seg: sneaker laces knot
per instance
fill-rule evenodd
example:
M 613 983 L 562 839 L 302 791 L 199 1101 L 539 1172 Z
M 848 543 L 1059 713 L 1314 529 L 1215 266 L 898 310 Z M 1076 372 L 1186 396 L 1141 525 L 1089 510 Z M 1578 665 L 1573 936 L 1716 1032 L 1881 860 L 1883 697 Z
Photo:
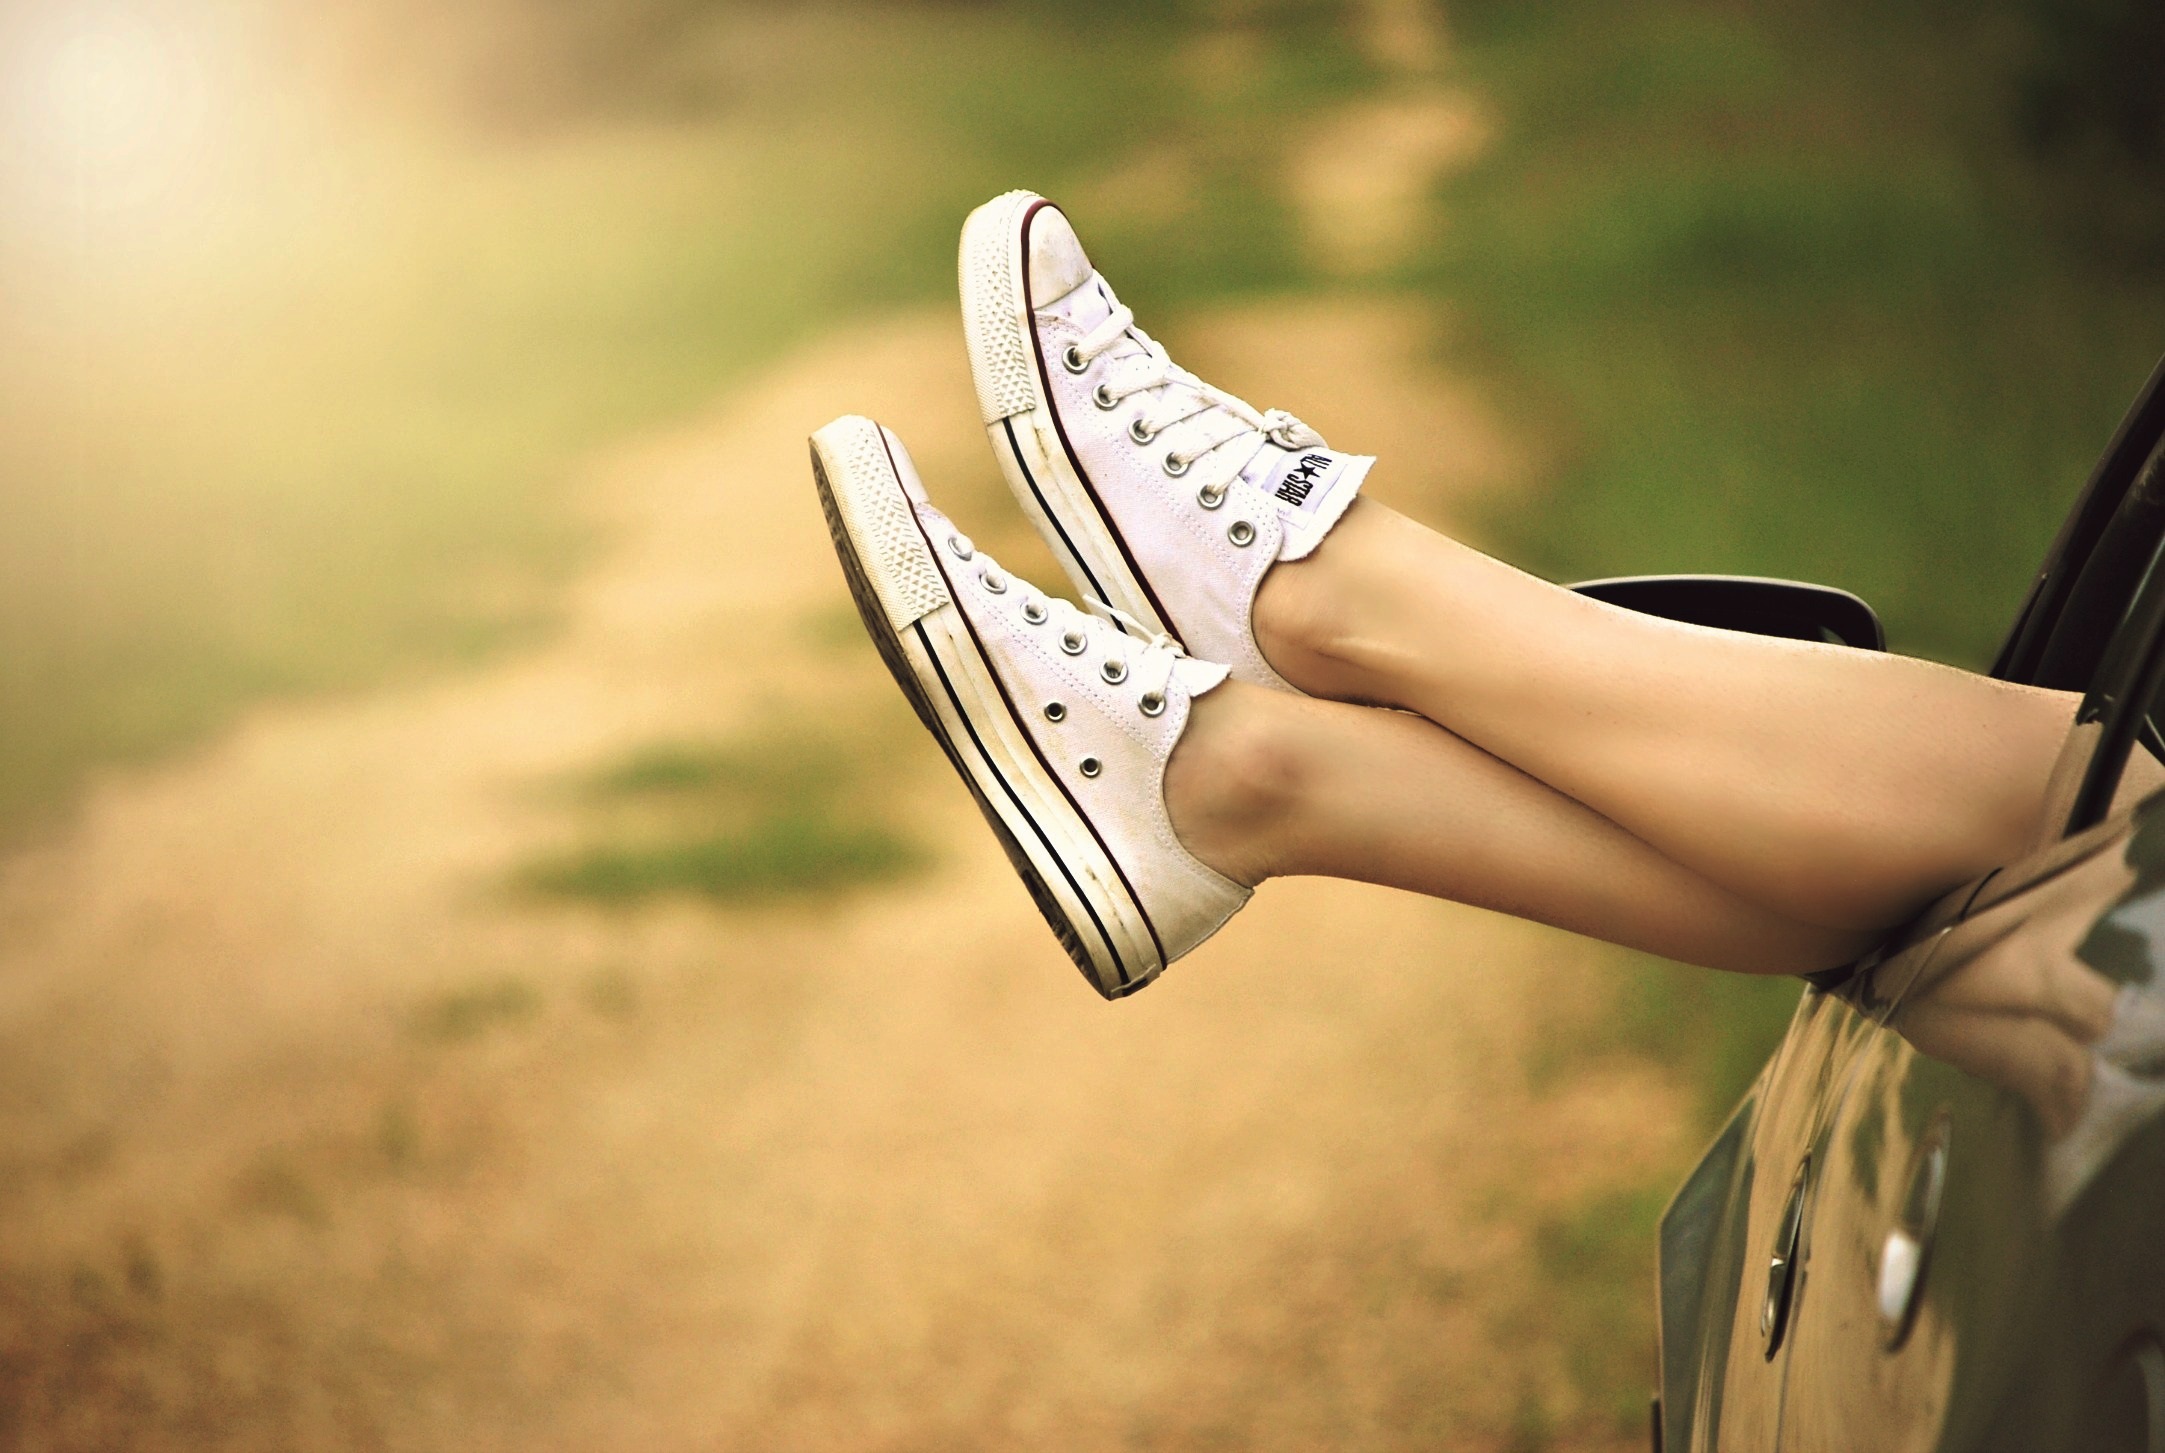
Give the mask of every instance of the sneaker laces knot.
M 1139 688 L 1138 701 L 1145 714 L 1155 716 L 1163 710 L 1179 662 L 1188 656 L 1180 644 L 1166 633 L 1151 631 L 1137 617 L 1088 595 L 1082 608 L 1055 596 L 1039 600 L 1060 632 L 1078 632 L 1101 654 L 1104 663 L 1118 662 L 1119 676 L 1106 675 L 1107 684 L 1127 683 Z
M 1100 402 L 1114 405 L 1136 394 L 1149 394 L 1150 402 L 1132 424 L 1139 443 L 1178 429 L 1176 438 L 1167 441 L 1168 457 L 1180 465 L 1173 473 L 1185 475 L 1192 466 L 1207 459 L 1213 464 L 1204 483 L 1216 491 L 1246 469 L 1267 445 L 1290 449 L 1324 447 L 1322 435 L 1282 408 L 1262 411 L 1173 363 L 1164 347 L 1135 326 L 1132 309 L 1115 302 L 1107 316 L 1072 345 L 1085 367 L 1108 355 L 1114 364 L 1101 384 Z

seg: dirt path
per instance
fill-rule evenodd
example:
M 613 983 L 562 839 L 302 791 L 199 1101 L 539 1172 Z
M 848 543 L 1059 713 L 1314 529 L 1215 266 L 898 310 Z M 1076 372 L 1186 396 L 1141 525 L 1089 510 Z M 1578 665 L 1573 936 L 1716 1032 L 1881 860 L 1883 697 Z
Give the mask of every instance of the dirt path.
M 874 711 L 891 693 L 868 649 L 831 643 L 841 591 L 801 461 L 806 430 L 846 406 L 902 421 L 928 475 L 988 542 L 1038 571 L 979 440 L 950 319 L 909 316 L 813 348 L 714 416 L 602 464 L 593 485 L 618 543 L 578 587 L 560 640 L 477 675 L 364 699 L 268 710 L 197 759 L 111 781 L 70 836 L 0 867 L 0 1216 L 0 1429 L 10 1447 L 432 1448 L 1413 1447 L 1450 1435 L 1470 1447 L 1583 1415 L 1531 1286 L 1527 1220 L 1674 1152 L 1672 1100 L 1652 1082 L 1528 1085 L 1526 1039 L 1589 980 L 1580 954 L 1558 936 L 1416 898 L 1321 881 L 1274 884 L 1222 936 L 1135 1002 L 1104 1007 L 1078 983 L 928 746 L 899 727 L 877 771 L 906 780 L 941 863 L 928 879 L 819 910 L 714 911 L 681 904 L 618 916 L 521 900 L 499 887 L 511 867 L 567 830 L 549 780 L 654 741 L 723 737 L 747 722 Z M 1353 444 L 1409 425 L 1359 411 L 1414 394 L 1463 423 L 1479 412 L 1406 356 L 1416 330 L 1377 307 L 1312 311 L 1304 378 L 1271 379 L 1254 314 L 1198 320 L 1183 333 L 1195 361 L 1267 400 L 1309 393 L 1319 422 Z M 1492 480 L 1500 454 L 1466 428 L 1407 474 L 1429 507 Z M 417 1030 L 444 1002 L 503 1006 L 471 1034 Z

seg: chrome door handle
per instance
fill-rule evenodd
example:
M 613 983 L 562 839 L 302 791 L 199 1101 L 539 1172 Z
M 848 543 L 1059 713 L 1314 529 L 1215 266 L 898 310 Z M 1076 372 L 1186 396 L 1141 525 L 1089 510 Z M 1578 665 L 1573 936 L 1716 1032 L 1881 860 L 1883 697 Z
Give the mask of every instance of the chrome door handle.
M 1888 1232 L 1880 1250 L 1875 1292 L 1884 1349 L 1894 1352 L 1904 1343 L 1913 1327 L 1922 1298 L 1943 1197 L 1949 1149 L 1949 1121 L 1943 1109 L 1927 1129 L 1915 1153 L 1895 1224 Z

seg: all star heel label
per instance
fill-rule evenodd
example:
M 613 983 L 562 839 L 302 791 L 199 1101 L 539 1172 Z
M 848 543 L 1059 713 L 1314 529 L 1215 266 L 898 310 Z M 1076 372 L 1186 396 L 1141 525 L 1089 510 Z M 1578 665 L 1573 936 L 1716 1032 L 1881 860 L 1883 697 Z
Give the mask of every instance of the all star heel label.
M 1298 451 L 1266 450 L 1279 457 L 1263 465 L 1253 482 L 1277 502 L 1288 522 L 1324 518 L 1332 501 L 1343 491 L 1357 487 L 1373 462 L 1372 456 L 1347 455 L 1321 446 Z

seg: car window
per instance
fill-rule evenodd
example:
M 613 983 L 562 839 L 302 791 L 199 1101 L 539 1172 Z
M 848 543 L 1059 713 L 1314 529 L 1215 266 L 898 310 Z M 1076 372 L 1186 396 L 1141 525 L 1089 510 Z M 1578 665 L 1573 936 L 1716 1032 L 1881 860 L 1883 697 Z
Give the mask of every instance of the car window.
M 2130 614 L 2129 634 L 2144 637 L 2125 646 L 2127 660 L 2109 660 L 2078 713 L 2077 736 L 2088 743 L 2094 759 L 2084 764 L 2089 789 L 2069 806 L 2066 829 L 2070 834 L 2124 813 L 2165 786 L 2165 608 L 2153 613 L 2140 602 Z M 2145 593 L 2156 590 L 2165 596 L 2165 550 L 2161 550 Z M 2116 643 L 2112 655 L 2118 657 L 2123 649 Z
M 2004 680 L 2068 690 L 2086 690 L 2098 661 L 2096 651 L 2121 617 L 2156 541 L 2131 525 L 2122 506 L 2165 436 L 2165 360 L 2161 360 L 2116 430 L 2061 527 L 1997 657 L 1991 674 Z M 2114 569 L 2132 559 L 2136 570 Z
M 2034 683 L 2061 689 L 2087 690 L 2111 657 L 2115 636 L 2130 619 L 2130 611 L 2165 539 L 2165 451 L 2154 450 L 2120 499 L 2107 526 L 2076 573 L 2047 636 Z
M 2050 837 L 2081 831 L 2165 786 L 2165 449 L 2158 449 L 2134 479 L 2071 589 L 2048 642 L 2044 658 L 2070 688 L 2078 684 L 2086 692 L 2048 792 L 2047 830 Z

